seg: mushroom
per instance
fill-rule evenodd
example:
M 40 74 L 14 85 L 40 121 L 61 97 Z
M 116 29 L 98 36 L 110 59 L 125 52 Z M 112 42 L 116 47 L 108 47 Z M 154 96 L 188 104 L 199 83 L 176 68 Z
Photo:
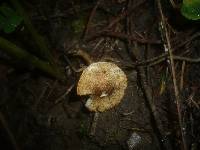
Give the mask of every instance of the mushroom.
M 80 95 L 88 95 L 90 96 L 85 105 L 90 111 L 99 112 L 103 112 L 112 108 L 120 103 L 124 95 L 125 90 L 127 86 L 127 78 L 125 74 L 116 64 L 109 62 L 97 62 L 91 64 L 83 71 L 78 83 L 77 90 L 77 94 Z

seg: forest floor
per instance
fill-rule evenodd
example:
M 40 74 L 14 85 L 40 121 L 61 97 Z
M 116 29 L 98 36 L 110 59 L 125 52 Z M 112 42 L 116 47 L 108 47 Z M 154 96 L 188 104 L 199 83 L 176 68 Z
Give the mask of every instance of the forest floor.
M 200 145 L 200 67 L 199 63 L 200 53 L 200 39 L 199 22 L 192 22 L 183 18 L 178 11 L 173 9 L 171 5 L 167 0 L 159 8 L 158 1 L 136 0 L 115 0 L 110 1 L 100 0 L 95 1 L 63 0 L 51 1 L 45 0 L 39 1 L 26 1 L 24 5 L 34 25 L 41 34 L 48 39 L 50 48 L 58 65 L 64 68 L 67 79 L 64 83 L 40 73 L 36 70 L 29 71 L 21 67 L 14 67 L 5 63 L 0 63 L 0 121 L 0 138 L 1 144 L 0 150 L 4 145 L 7 149 L 26 150 L 129 150 L 137 149 L 142 150 L 165 150 L 184 149 L 184 144 L 188 149 L 197 150 Z M 101 61 L 108 61 L 116 64 L 126 73 L 128 80 L 128 85 L 121 103 L 113 109 L 100 113 L 98 119 L 94 120 L 94 113 L 89 112 L 84 105 L 88 97 L 77 96 L 76 89 L 77 83 L 83 69 L 87 66 L 88 58 L 94 62 Z M 23 36 L 16 32 L 14 36 L 20 36 L 20 43 L 27 42 L 27 35 Z M 173 52 L 173 62 L 170 61 L 169 49 Z M 181 108 L 178 113 L 176 107 Z M 95 124 L 94 129 L 90 127 Z M 178 92 L 177 96 L 174 89 Z

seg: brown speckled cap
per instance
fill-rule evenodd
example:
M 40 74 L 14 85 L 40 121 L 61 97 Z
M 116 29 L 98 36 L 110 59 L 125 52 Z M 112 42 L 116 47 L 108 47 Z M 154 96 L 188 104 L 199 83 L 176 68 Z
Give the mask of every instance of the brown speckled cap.
M 120 102 L 124 95 L 124 92 L 127 86 L 127 79 L 125 74 L 116 64 L 108 62 L 95 62 L 97 63 L 93 63 L 86 68 L 83 72 L 79 80 L 77 88 L 77 94 L 80 95 L 89 95 L 90 97 L 87 101 L 85 105 L 90 111 L 98 112 L 102 112 L 112 108 L 120 103 Z

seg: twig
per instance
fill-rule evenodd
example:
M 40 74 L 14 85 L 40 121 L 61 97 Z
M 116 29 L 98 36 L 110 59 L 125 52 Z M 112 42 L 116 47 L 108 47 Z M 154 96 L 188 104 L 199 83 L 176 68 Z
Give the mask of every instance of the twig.
M 56 86 L 58 83 L 58 81 L 56 79 L 52 85 L 49 85 L 48 83 L 48 87 L 51 86 L 51 87 L 46 97 L 44 98 L 48 99 L 54 90 Z
M 107 26 L 102 30 L 103 32 L 108 30 L 116 24 L 125 17 L 133 13 L 137 7 L 138 7 L 143 4 L 146 0 L 142 0 L 144 1 L 141 1 L 134 5 L 130 11 L 125 11 L 121 14 L 115 18 L 110 22 L 108 26 Z
M 91 57 L 88 53 L 83 50 L 79 48 L 76 52 L 75 55 L 79 56 L 80 57 L 85 60 L 85 61 L 87 64 L 88 65 L 92 63 L 93 61 Z
M 159 148 L 162 150 L 165 150 L 165 147 L 162 141 L 162 135 L 158 127 L 158 116 L 156 111 L 156 107 L 154 103 L 153 102 L 152 90 L 148 84 L 147 85 L 145 74 L 144 68 L 140 67 L 138 67 L 137 70 L 138 75 L 139 85 L 142 91 L 144 97 L 145 103 L 148 109 L 150 116 L 150 120 L 152 127 L 153 130 L 156 136 L 156 140 L 157 140 L 159 144 Z
M 139 2 L 135 5 L 134 5 L 130 11 L 123 11 L 123 13 L 122 13 L 118 16 L 113 19 L 107 26 L 102 29 L 102 31 L 98 32 L 93 35 L 91 35 L 88 39 L 87 37 L 86 41 L 91 41 L 89 40 L 95 39 L 93 38 L 97 36 L 95 35 L 99 35 L 104 32 L 107 31 L 121 20 L 128 15 L 129 15 L 134 12 L 135 8 L 136 8 L 143 4 L 146 0 L 144 0 Z
M 177 61 L 181 61 L 191 63 L 200 63 L 200 58 L 194 59 L 196 58 L 191 58 L 179 56 L 172 56 L 172 59 Z M 165 61 L 165 60 L 170 58 L 170 56 L 167 56 L 160 58 L 156 60 L 157 59 L 154 59 L 148 62 L 151 62 L 147 65 L 150 66 L 148 67 L 156 65 L 164 61 Z M 145 62 L 143 62 L 143 64 L 144 66 Z M 142 63 L 140 64 L 137 65 L 142 65 Z
M 175 60 L 185 61 L 189 63 L 199 63 L 200 62 L 200 58 L 196 58 L 195 60 L 195 58 L 191 58 L 178 56 L 172 56 L 172 59 Z
M 36 98 L 35 102 L 32 107 L 33 110 L 37 111 L 37 109 L 38 105 L 44 96 L 48 88 L 48 86 L 45 86 L 42 90 L 40 95 L 38 95 L 40 96 Z
M 95 46 L 94 45 L 93 51 L 97 49 L 105 40 L 104 38 L 103 38 L 99 40 Z
M 181 75 L 180 86 L 180 90 L 184 89 L 183 88 L 184 79 L 185 65 L 186 64 L 185 61 L 183 61 L 181 69 Z
M 75 84 L 72 84 L 67 90 L 64 94 L 55 100 L 54 105 L 56 105 L 60 103 L 63 99 L 65 99 L 66 96 L 70 93 L 73 88 L 74 88 Z
M 87 36 L 89 29 L 90 26 L 93 18 L 97 9 L 100 4 L 102 0 L 98 0 L 95 6 L 92 10 L 91 12 L 86 26 L 85 29 L 83 36 L 83 38 L 84 40 L 86 36 Z
M 174 0 L 169 0 L 171 4 L 174 9 L 178 7 L 176 5 L 174 1 Z
M 195 92 L 193 91 L 192 93 L 187 100 L 188 100 L 190 105 L 192 105 L 192 102 L 196 108 L 199 109 L 200 109 L 199 104 L 192 98 L 195 96 Z
M 132 69 L 130 68 L 135 69 L 137 67 L 141 66 L 150 67 L 154 66 L 159 64 L 167 59 L 169 59 L 168 53 L 163 53 L 165 54 L 162 54 L 158 56 L 151 58 L 145 61 L 133 63 L 134 64 L 125 64 L 126 67 Z M 179 56 L 173 56 L 172 58 L 177 61 L 183 61 L 189 63 L 200 63 L 200 58 L 191 58 Z
M 153 131 L 155 134 L 155 138 L 159 144 L 159 149 L 160 149 L 164 150 L 165 148 L 162 141 L 162 136 L 158 126 L 158 117 L 156 113 L 156 107 L 154 103 L 153 102 L 153 98 L 152 91 L 148 83 L 147 82 L 145 74 L 145 69 L 144 67 L 134 66 L 137 72 L 137 75 L 139 87 L 140 87 L 144 97 L 145 104 L 149 112 L 150 116 L 150 121 Z M 136 51 L 133 51 L 132 59 L 134 59 L 138 60 L 140 57 Z M 127 34 L 131 34 L 130 31 L 129 27 L 127 30 Z M 130 50 L 130 40 L 128 40 L 128 45 L 127 45 Z M 135 41 L 135 49 L 138 49 L 137 44 Z
M 137 65 L 139 66 L 148 65 L 149 63 L 149 66 L 152 66 L 157 64 L 161 62 L 167 60 L 165 59 L 169 58 L 169 53 L 164 53 L 160 55 L 155 57 L 142 62 L 138 62 L 134 65 L 133 63 L 133 66 Z M 173 52 L 177 50 L 178 49 L 183 46 L 190 41 L 191 41 L 196 38 L 200 36 L 200 32 L 198 32 L 194 34 L 193 35 L 183 42 L 177 45 L 175 46 L 177 47 L 172 48 L 173 50 Z M 190 63 L 198 63 L 200 62 L 200 58 L 194 59 L 185 57 L 177 56 L 173 56 L 173 59 L 178 60 L 186 61 Z
M 169 33 L 166 25 L 164 16 L 162 10 L 162 8 L 160 0 L 156 0 L 157 4 L 161 19 L 161 34 L 164 39 L 162 40 L 165 40 L 167 49 L 168 49 L 170 61 L 170 63 L 172 74 L 173 81 L 174 87 L 175 96 L 176 100 L 176 104 L 178 116 L 178 120 L 181 134 L 182 145 L 184 150 L 187 150 L 187 145 L 185 139 L 185 137 L 183 129 L 184 128 L 182 120 L 181 105 L 181 101 L 177 84 L 175 68 L 173 56 L 171 44 L 170 39 Z
M 63 102 L 64 99 L 65 101 L 66 96 L 70 93 L 73 88 L 74 88 L 75 84 L 72 84 L 63 95 L 59 96 L 54 102 L 53 105 L 50 106 L 47 111 L 50 112 L 54 107 L 55 109 L 55 105 L 56 106 Z M 47 113 L 47 112 L 46 111 L 46 113 Z
M 144 39 L 138 38 L 132 35 L 125 34 L 118 32 L 111 32 L 105 31 L 107 32 L 102 32 L 98 34 L 96 34 L 96 35 L 92 37 L 87 39 L 87 41 L 89 41 L 93 40 L 102 36 L 112 37 L 113 38 L 117 38 L 123 40 L 137 41 L 138 43 L 147 44 L 145 43 L 152 44 L 161 44 L 161 41 L 160 40 L 156 40 Z
M 74 67 L 70 60 L 69 59 L 67 55 L 64 55 L 64 58 L 69 65 L 72 70 L 77 73 L 81 72 L 84 70 L 83 66 L 82 68 L 78 68 L 78 69 Z
M 192 36 L 185 38 L 187 39 L 179 44 L 176 44 L 175 47 L 171 48 L 175 50 L 176 50 L 187 44 L 189 42 L 200 36 L 200 32 L 195 32 Z M 182 41 L 182 40 L 181 39 L 181 41 Z

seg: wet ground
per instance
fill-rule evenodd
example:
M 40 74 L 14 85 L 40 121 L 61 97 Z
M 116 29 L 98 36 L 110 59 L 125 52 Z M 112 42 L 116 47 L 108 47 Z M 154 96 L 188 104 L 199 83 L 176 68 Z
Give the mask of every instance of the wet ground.
M 155 150 L 164 149 L 168 150 L 181 149 L 183 143 L 181 137 L 177 111 L 176 98 L 174 94 L 174 88 L 169 60 L 167 55 L 161 58 L 157 56 L 167 53 L 165 48 L 165 39 L 162 39 L 160 28 L 160 14 L 155 1 L 136 0 L 96 1 L 66 1 L 60 0 L 51 2 L 45 0 L 41 1 L 27 2 L 25 4 L 32 21 L 39 31 L 49 40 L 49 47 L 52 49 L 56 62 L 65 69 L 67 79 L 64 83 L 33 70 L 32 72 L 20 67 L 15 68 L 3 62 L 0 66 L 0 106 L 1 132 L 0 136 L 2 148 L 4 145 L 7 149 L 52 150 L 130 150 L 136 149 L 143 150 Z M 76 90 L 77 83 L 83 69 L 87 66 L 88 58 L 94 62 L 101 61 L 107 61 L 115 63 L 126 73 L 128 80 L 128 86 L 122 101 L 119 105 L 112 109 L 99 114 L 98 119 L 94 119 L 94 113 L 88 111 L 84 105 L 88 97 L 82 97 L 77 95 Z M 200 114 L 199 107 L 200 69 L 198 61 L 194 62 L 187 59 L 176 59 L 175 64 L 176 78 L 181 101 L 182 126 L 184 129 L 184 135 L 188 149 L 198 150 L 200 137 L 200 131 L 199 126 Z M 163 12 L 169 29 L 171 45 L 175 55 L 189 58 L 198 59 L 200 55 L 199 49 L 200 43 L 198 23 L 187 21 L 176 11 L 171 8 L 171 5 L 164 1 Z

